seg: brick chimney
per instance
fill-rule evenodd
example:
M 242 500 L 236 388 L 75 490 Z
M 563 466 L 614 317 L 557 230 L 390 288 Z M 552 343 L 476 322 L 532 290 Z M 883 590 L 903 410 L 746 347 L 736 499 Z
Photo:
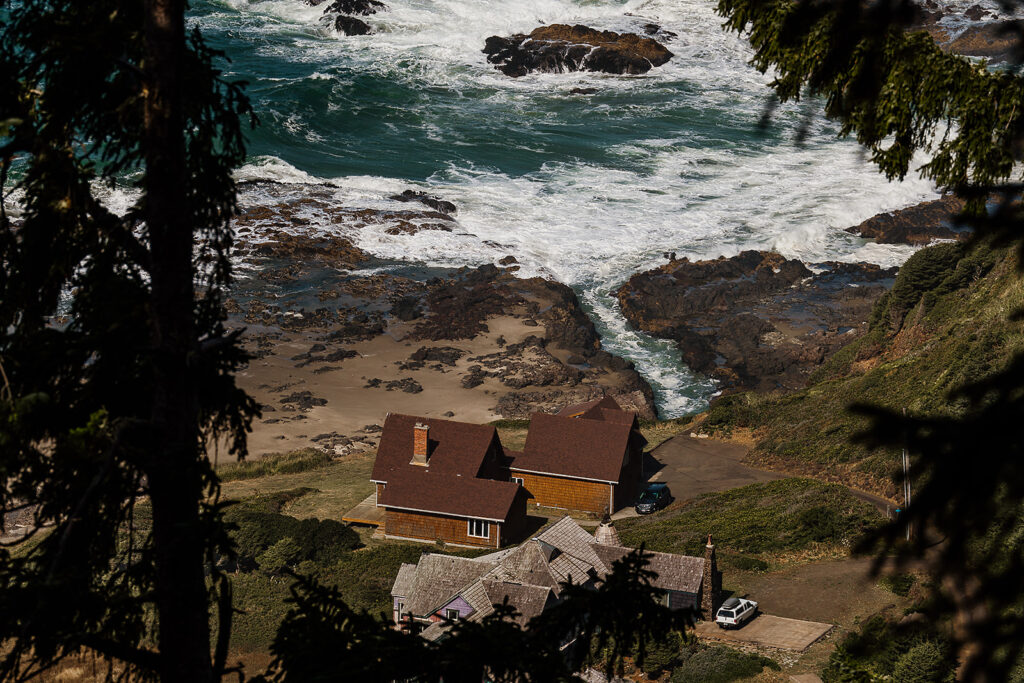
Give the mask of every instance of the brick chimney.
M 414 426 L 413 452 L 411 464 L 426 466 L 429 458 L 428 449 L 428 440 L 429 428 L 427 424 L 417 422 Z
M 721 589 L 721 574 L 717 568 L 715 548 L 709 533 L 705 553 L 705 558 L 702 581 L 701 612 L 703 619 L 710 621 L 714 619 L 714 612 L 718 604 L 718 600 Z

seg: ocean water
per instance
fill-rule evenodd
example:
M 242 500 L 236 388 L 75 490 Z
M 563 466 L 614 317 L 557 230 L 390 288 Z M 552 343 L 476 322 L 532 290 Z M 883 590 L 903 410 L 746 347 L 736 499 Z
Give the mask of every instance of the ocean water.
M 250 159 L 238 177 L 328 187 L 340 206 L 396 208 L 386 197 L 412 187 L 455 202 L 462 232 L 387 236 L 384 225 L 355 231 L 314 215 L 302 229 L 346 232 L 358 246 L 383 259 L 437 266 L 480 265 L 512 253 L 522 265 L 522 275 L 552 277 L 573 287 L 594 318 L 609 350 L 632 359 L 654 387 L 662 417 L 676 416 L 703 409 L 716 386 L 686 370 L 671 344 L 629 329 L 619 312 L 613 292 L 632 274 L 663 262 L 667 250 L 692 258 L 712 258 L 749 249 L 771 249 L 809 262 L 832 260 L 901 264 L 912 249 L 867 243 L 842 231 L 874 214 L 937 197 L 932 185 L 916 177 L 888 184 L 853 142 L 836 140 L 836 126 L 818 116 L 818 102 L 776 108 L 766 128 L 758 125 L 770 100 L 769 78 L 747 65 L 751 52 L 740 37 L 723 31 L 712 0 L 524 0 L 513 4 L 472 0 L 387 0 L 389 10 L 365 18 L 375 34 L 357 37 L 340 36 L 320 17 L 323 7 L 309 7 L 301 0 L 196 0 L 190 18 L 232 61 L 224 68 L 231 78 L 245 80 L 262 125 L 250 134 Z M 665 43 L 675 55 L 667 64 L 641 76 L 568 73 L 508 78 L 489 65 L 481 51 L 487 36 L 526 32 L 545 23 L 581 23 L 598 29 L 637 32 L 652 21 L 678 36 Z M 241 199 L 250 205 L 265 200 L 257 186 L 247 186 Z M 573 95 L 571 88 L 596 88 L 594 95 Z M 795 140 L 801 126 L 809 131 L 802 144 Z

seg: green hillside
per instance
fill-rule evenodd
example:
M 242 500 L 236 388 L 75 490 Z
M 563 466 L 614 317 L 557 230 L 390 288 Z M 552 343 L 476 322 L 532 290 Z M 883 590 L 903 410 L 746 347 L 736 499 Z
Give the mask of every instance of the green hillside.
M 749 458 L 760 466 L 832 480 L 891 496 L 895 491 L 889 477 L 899 462 L 898 452 L 870 451 L 852 438 L 868 427 L 868 420 L 848 409 L 859 402 L 921 415 L 957 414 L 963 407 L 949 400 L 949 392 L 967 381 L 978 380 L 1004 367 L 1012 356 L 1024 349 L 1021 323 L 1008 320 L 1011 313 L 1024 305 L 1024 291 L 1015 254 L 982 241 L 974 245 L 940 244 L 919 251 L 903 265 L 892 290 L 879 301 L 872 314 L 868 333 L 841 349 L 812 376 L 807 389 L 784 395 L 735 394 L 723 397 L 713 405 L 703 425 L 705 432 L 726 432 L 737 427 L 752 428 L 756 445 Z

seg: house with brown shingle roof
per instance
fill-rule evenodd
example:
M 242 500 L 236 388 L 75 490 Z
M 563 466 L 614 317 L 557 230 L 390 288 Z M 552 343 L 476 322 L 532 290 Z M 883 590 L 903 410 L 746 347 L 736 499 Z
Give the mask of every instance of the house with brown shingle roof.
M 634 412 L 622 410 L 611 397 L 565 408 L 559 415 L 533 414 L 523 452 L 504 449 L 493 426 L 390 413 L 385 422 L 371 479 L 376 488 L 373 506 L 383 509 L 383 532 L 389 538 L 436 541 L 465 546 L 499 548 L 504 544 L 517 542 L 526 531 L 526 504 L 603 514 L 633 503 L 640 485 L 644 441 Z
M 598 542 L 598 538 L 617 538 L 607 521 L 602 525 L 609 528 L 592 536 L 567 515 L 537 536 L 515 547 L 471 559 L 424 553 L 417 564 L 402 564 L 392 590 L 395 624 L 400 627 L 413 620 L 427 626 L 420 634 L 430 640 L 442 638 L 452 622 L 460 620 L 480 621 L 505 600 L 521 614 L 515 619 L 520 626 L 527 626 L 530 620 L 561 600 L 562 584 L 568 581 L 590 587 L 610 572 L 614 563 L 633 550 L 626 547 Z M 711 618 L 721 587 L 721 575 L 717 568 L 714 547 L 709 541 L 704 558 L 647 552 L 648 567 L 657 574 L 652 585 L 664 590 L 664 604 L 674 609 L 698 608 L 705 619 Z
M 522 452 L 506 450 L 512 480 L 522 483 L 531 503 L 540 506 L 589 512 L 595 514 L 611 513 L 634 502 L 641 484 L 643 447 L 647 442 L 641 434 L 635 412 L 622 410 L 613 398 L 607 396 L 597 401 L 566 407 L 556 415 L 536 413 L 532 415 L 526 443 Z
M 526 521 L 525 493 L 518 483 L 510 481 L 503 449 L 493 426 L 393 414 L 389 414 L 385 422 L 371 478 L 376 488 L 376 505 L 384 509 L 383 533 L 390 538 L 436 541 L 462 546 L 499 548 L 504 543 L 518 540 L 524 532 Z

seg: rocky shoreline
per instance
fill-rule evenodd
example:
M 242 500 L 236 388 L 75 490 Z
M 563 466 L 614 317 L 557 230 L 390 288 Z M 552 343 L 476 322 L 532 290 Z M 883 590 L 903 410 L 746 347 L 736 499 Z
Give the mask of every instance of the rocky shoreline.
M 254 359 L 239 381 L 264 407 L 251 439 L 254 454 L 310 447 L 341 454 L 375 445 L 376 428 L 391 411 L 484 422 L 500 418 L 521 419 L 536 411 L 554 412 L 566 405 L 609 395 L 647 419 L 657 416 L 652 389 L 628 361 L 607 352 L 571 287 L 541 278 L 519 278 L 514 256 L 501 259 L 499 264 L 453 270 L 407 267 L 405 272 L 379 272 L 380 264 L 341 233 L 304 234 L 304 213 L 321 211 L 347 230 L 386 224 L 385 233 L 400 235 L 435 229 L 459 230 L 453 205 L 439 198 L 409 192 L 393 198 L 396 204 L 421 203 L 426 209 L 358 209 L 333 205 L 329 191 L 310 188 L 300 199 L 253 207 L 236 218 L 237 258 L 249 274 L 237 281 L 228 304 L 232 325 L 247 327 L 245 341 Z M 275 190 L 267 183 L 264 194 Z
M 754 389 L 760 391 L 801 389 L 810 373 L 832 353 L 864 332 L 873 303 L 891 286 L 897 271 L 871 264 L 815 263 L 816 273 L 799 261 L 768 252 L 746 251 L 732 257 L 705 261 L 674 260 L 659 268 L 632 276 L 617 292 L 621 310 L 633 326 L 653 336 L 675 340 L 688 367 L 718 380 L 723 391 Z
M 246 342 L 255 358 L 241 382 L 265 407 L 252 439 L 257 453 L 311 446 L 338 453 L 375 445 L 375 428 L 389 411 L 452 417 L 480 423 L 500 418 L 521 419 L 536 411 L 553 412 L 567 404 L 609 395 L 647 419 L 657 417 L 652 389 L 629 360 L 608 353 L 571 287 L 541 278 L 521 278 L 514 254 L 477 268 L 431 269 L 418 264 L 383 263 L 354 244 L 358 231 L 371 228 L 401 238 L 425 230 L 462 231 L 453 202 L 411 190 L 387 198 L 394 206 L 369 209 L 338 204 L 329 187 L 262 184 L 258 194 L 271 198 L 242 212 L 236 220 L 236 257 L 247 274 L 236 285 L 228 304 L 232 325 L 247 327 Z M 874 302 L 891 286 L 898 270 L 865 263 L 805 263 L 770 252 L 749 251 L 704 262 L 673 258 L 656 269 L 632 275 L 616 293 L 622 313 L 631 326 L 653 336 L 675 341 L 688 368 L 717 380 L 723 393 L 752 389 L 764 392 L 797 390 L 826 358 L 864 332 Z M 848 231 L 879 242 L 921 245 L 934 240 L 963 238 L 953 219 L 963 204 L 946 197 L 873 217 Z M 309 216 L 328 217 L 336 230 L 310 232 Z

